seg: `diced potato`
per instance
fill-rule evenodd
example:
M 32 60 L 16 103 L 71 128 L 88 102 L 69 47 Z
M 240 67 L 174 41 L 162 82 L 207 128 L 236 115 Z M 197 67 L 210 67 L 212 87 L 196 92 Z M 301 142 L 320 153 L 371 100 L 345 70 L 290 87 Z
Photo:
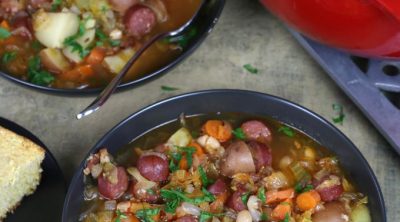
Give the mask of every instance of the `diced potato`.
M 185 147 L 186 146 L 191 142 L 192 138 L 190 132 L 185 128 L 181 128 L 173 134 L 169 139 L 167 143 L 172 145 L 175 146 Z
M 131 48 L 128 48 L 121 51 L 115 55 L 106 57 L 105 56 L 104 63 L 106 66 L 111 72 L 116 74 L 120 72 L 125 65 L 126 65 L 130 58 L 134 55 L 135 51 Z
M 371 218 L 369 210 L 365 204 L 360 204 L 354 208 L 351 213 L 351 221 L 354 222 L 371 222 Z
M 69 69 L 70 69 L 70 64 L 68 61 L 64 56 L 59 49 L 51 48 L 48 48 L 41 50 L 39 54 L 42 64 L 46 69 L 54 73 L 60 73 Z
M 33 15 L 33 27 L 35 36 L 38 40 L 42 44 L 49 48 L 62 48 L 64 44 L 65 39 L 77 33 L 79 28 L 79 18 L 76 14 L 69 12 L 59 12 L 55 13 L 45 12 L 44 10 L 40 10 Z
M 84 32 L 84 35 L 76 39 L 76 42 L 84 48 L 84 49 L 91 45 L 94 42 L 95 38 L 95 29 L 89 29 Z M 74 62 L 77 63 L 81 62 L 83 59 L 79 51 L 73 51 L 73 49 L 70 45 L 63 50 L 64 55 L 69 59 Z

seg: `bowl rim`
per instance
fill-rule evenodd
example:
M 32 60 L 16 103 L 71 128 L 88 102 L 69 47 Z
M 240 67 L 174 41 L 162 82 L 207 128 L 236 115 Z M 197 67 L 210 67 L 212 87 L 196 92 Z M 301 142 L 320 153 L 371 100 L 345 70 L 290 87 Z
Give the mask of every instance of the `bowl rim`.
M 170 71 L 194 53 L 205 40 L 208 36 L 213 30 L 218 22 L 220 18 L 226 2 L 226 0 L 217 0 L 221 2 L 221 7 L 219 7 L 215 14 L 215 16 L 209 26 L 202 33 L 198 34 L 197 39 L 193 43 L 176 58 L 172 61 L 158 69 L 148 74 L 141 77 L 128 82 L 122 83 L 117 87 L 117 91 L 129 89 L 138 86 L 163 75 Z M 9 74 L 3 71 L 0 71 L 0 76 L 5 79 L 27 88 L 46 93 L 57 94 L 69 96 L 79 96 L 90 95 L 100 93 L 105 87 L 99 88 L 75 89 L 61 88 L 57 88 L 46 86 L 37 85 Z
M 64 222 L 66 210 L 71 198 L 72 187 L 76 184 L 83 182 L 78 179 L 83 173 L 85 161 L 91 154 L 97 151 L 101 148 L 100 144 L 104 144 L 113 134 L 126 124 L 142 114 L 147 112 L 164 104 L 191 97 L 212 94 L 239 94 L 248 96 L 261 97 L 284 104 L 285 106 L 289 106 L 308 115 L 319 122 L 320 122 L 326 127 L 333 131 L 347 143 L 355 153 L 357 157 L 366 168 L 366 172 L 371 179 L 379 201 L 378 205 L 383 216 L 383 222 L 387 221 L 386 205 L 382 191 L 376 176 L 370 165 L 361 152 L 349 138 L 331 123 L 318 114 L 298 104 L 283 98 L 265 93 L 253 91 L 237 89 L 213 89 L 209 90 L 204 90 L 191 92 L 178 95 L 161 100 L 145 107 L 135 112 L 127 117 L 116 125 L 103 136 L 86 154 L 80 164 L 78 169 L 75 172 L 71 181 L 64 203 L 62 217 L 62 221 Z M 162 125 L 170 120 L 165 120 L 164 122 L 160 122 L 159 125 Z M 331 151 L 335 153 L 333 149 L 327 148 Z M 139 136 L 142 136 L 145 131 Z M 148 130 L 154 129 L 152 128 Z

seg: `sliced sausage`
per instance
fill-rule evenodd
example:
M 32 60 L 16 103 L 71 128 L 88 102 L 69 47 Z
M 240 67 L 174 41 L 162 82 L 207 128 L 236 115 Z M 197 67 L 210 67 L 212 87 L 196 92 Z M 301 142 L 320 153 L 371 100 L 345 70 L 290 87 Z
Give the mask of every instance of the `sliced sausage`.
M 242 141 L 236 141 L 228 146 L 221 161 L 220 165 L 221 173 L 226 176 L 232 176 L 238 173 L 254 173 L 256 170 L 253 158 L 250 150 L 246 143 Z
M 29 14 L 24 11 L 20 11 L 14 16 L 13 17 L 11 21 L 11 24 L 13 31 L 12 30 L 13 35 L 18 35 L 28 39 L 32 39 L 33 35 L 32 34 L 33 32 L 32 21 L 29 15 Z
M 312 221 L 315 222 L 348 222 L 348 218 L 349 218 L 346 212 L 345 207 L 341 202 L 331 202 L 325 204 L 323 209 L 319 211 L 316 212 L 312 217 Z
M 242 195 L 243 195 L 247 192 L 243 189 L 239 189 L 233 193 L 229 198 L 227 202 L 227 206 L 232 209 L 238 212 L 239 212 L 246 209 L 246 205 L 243 203 L 242 199 Z
M 271 149 L 266 145 L 262 143 L 256 141 L 252 141 L 248 143 L 248 145 L 252 154 L 256 167 L 257 171 L 258 171 L 264 167 L 271 166 L 272 162 L 272 158 Z
M 179 218 L 174 222 L 196 222 L 199 220 L 193 216 L 187 215 L 184 216 Z
M 128 9 L 137 4 L 141 1 L 139 0 L 109 0 L 110 4 L 111 2 L 112 7 L 115 11 L 120 12 L 122 14 L 124 14 Z
M 263 143 L 267 143 L 271 141 L 272 139 L 272 135 L 270 130 L 263 122 L 256 120 L 253 120 L 243 123 L 241 127 L 244 132 L 247 139 L 249 140 L 253 140 L 258 141 Z
M 156 182 L 161 182 L 167 180 L 169 175 L 169 168 L 167 159 L 159 156 L 164 154 L 157 155 L 153 154 L 151 155 L 142 155 L 139 159 L 137 163 L 137 166 L 139 171 L 142 176 L 149 180 Z
M 327 202 L 333 201 L 338 199 L 344 191 L 341 181 L 341 180 L 338 176 L 334 175 L 329 175 L 324 177 L 320 180 L 319 181 L 314 179 L 313 184 L 317 191 L 320 195 L 322 201 Z
M 155 26 L 157 22 L 157 19 L 155 13 L 149 8 L 145 6 L 140 5 L 136 5 L 136 6 L 131 7 L 126 13 L 124 17 L 124 22 L 126 27 L 129 34 L 137 38 L 140 38 L 149 33 L 150 33 Z
M 147 0 L 143 2 L 143 4 L 151 9 L 155 12 L 158 22 L 165 22 L 168 18 L 168 13 L 165 5 L 162 0 Z
M 4 10 L 7 13 L 13 14 L 23 10 L 26 8 L 26 4 L 25 1 L 17 0 L 1 0 L 0 3 L 0 8 Z
M 208 187 L 208 191 L 214 195 L 217 195 L 225 193 L 227 190 L 227 186 L 223 180 L 222 179 L 218 179 L 216 182 Z
M 106 199 L 111 200 L 115 200 L 122 196 L 128 188 L 128 177 L 126 172 L 124 168 L 122 167 L 118 167 L 114 169 L 117 170 L 117 179 L 116 183 L 111 183 L 107 177 L 103 172 L 98 178 L 98 188 L 100 195 Z

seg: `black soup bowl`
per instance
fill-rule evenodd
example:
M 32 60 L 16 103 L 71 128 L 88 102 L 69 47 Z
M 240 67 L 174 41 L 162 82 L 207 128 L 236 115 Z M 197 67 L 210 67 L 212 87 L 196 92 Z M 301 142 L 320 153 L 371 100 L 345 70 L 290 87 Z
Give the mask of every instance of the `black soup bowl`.
M 192 54 L 201 44 L 211 32 L 218 21 L 225 5 L 225 0 L 203 0 L 207 6 L 207 10 L 199 14 L 198 19 L 194 20 L 191 27 L 196 30 L 194 35 L 187 39 L 187 41 L 180 54 L 169 62 L 149 73 L 145 73 L 132 80 L 126 82 L 122 82 L 118 87 L 118 89 L 125 89 L 143 84 L 150 80 L 165 74 L 182 62 Z M 24 86 L 49 93 L 55 93 L 68 96 L 71 95 L 88 95 L 101 92 L 104 88 L 88 88 L 78 89 L 56 88 L 45 86 L 37 85 L 26 80 L 14 76 L 0 70 L 0 76 Z M 186 32 L 191 32 L 192 28 L 191 28 Z M 188 33 L 184 33 L 184 35 L 188 35 Z
M 120 123 L 104 136 L 90 151 L 75 174 L 69 188 L 63 211 L 62 222 L 77 222 L 82 209 L 84 188 L 83 177 L 83 172 L 85 161 L 90 154 L 95 153 L 100 149 L 106 147 L 112 155 L 134 139 L 168 122 L 175 121 L 180 114 L 192 115 L 216 113 L 239 113 L 272 118 L 300 130 L 337 155 L 344 170 L 363 194 L 368 196 L 369 207 L 373 222 L 386 222 L 386 216 L 384 200 L 377 180 L 372 170 L 363 156 L 350 140 L 326 120 L 309 110 L 280 98 L 256 92 L 236 90 L 211 90 L 186 94 L 168 99 L 149 106 L 135 113 Z

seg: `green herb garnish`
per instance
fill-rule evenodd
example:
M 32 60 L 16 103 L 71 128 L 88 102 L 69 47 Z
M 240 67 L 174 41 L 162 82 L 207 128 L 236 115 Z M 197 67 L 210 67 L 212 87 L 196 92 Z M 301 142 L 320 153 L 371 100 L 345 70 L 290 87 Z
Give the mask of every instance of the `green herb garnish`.
M 199 218 L 199 222 L 205 222 L 209 220 L 210 219 L 215 216 L 216 217 L 220 217 L 224 215 L 225 214 L 215 214 L 210 212 L 202 211 L 201 212 Z
M 203 187 L 207 187 L 209 185 L 214 183 L 214 181 L 208 178 L 204 169 L 202 166 L 199 166 L 198 171 L 199 169 L 200 176 L 202 183 Z
M 187 160 L 188 166 L 189 169 L 192 165 L 193 161 L 193 155 L 196 151 L 196 148 L 192 147 L 181 147 L 177 146 L 177 148 L 180 152 L 184 153 Z
M 172 173 L 173 172 L 177 171 L 179 168 L 178 163 L 179 165 L 179 163 L 182 158 L 182 154 L 178 152 L 172 152 L 174 153 L 170 153 L 170 155 L 171 159 L 170 157 L 169 168 Z
M 343 125 L 344 120 L 345 118 L 344 109 L 342 105 L 338 104 L 332 104 L 332 106 L 333 110 L 337 112 L 337 116 L 333 118 L 332 119 L 334 123 Z
M 35 56 L 28 60 L 28 80 L 33 83 L 39 85 L 46 86 L 53 82 L 55 78 L 54 77 L 53 75 L 46 71 L 42 70 L 41 69 L 41 62 L 39 57 L 37 56 Z
M 269 219 L 267 214 L 264 212 L 262 212 L 261 216 L 260 220 L 261 218 L 261 221 L 268 221 L 268 219 Z
M 241 199 L 244 205 L 247 205 L 247 202 L 249 198 L 250 194 L 250 192 L 248 192 L 244 193 L 241 197 Z
M 31 46 L 33 50 L 38 51 L 40 50 L 42 46 L 40 42 L 36 40 L 32 42 Z
M 3 64 L 7 64 L 8 63 L 16 58 L 17 54 L 16 52 L 5 52 L 3 55 L 1 60 Z
M 0 27 L 0 39 L 5 39 L 11 36 L 11 31 L 10 33 L 7 29 Z
M 155 208 L 153 209 L 143 209 L 136 211 L 135 215 L 142 221 L 145 222 L 153 222 L 155 221 L 151 218 L 154 216 L 155 216 L 160 213 L 160 208 Z
M 57 10 L 61 5 L 62 4 L 62 0 L 54 0 L 51 6 L 51 11 L 53 12 Z
M 154 190 L 152 189 L 147 189 L 146 192 L 147 193 L 151 195 L 155 195 L 156 194 Z
M 119 40 L 109 40 L 110 45 L 113 47 L 117 47 L 121 45 L 121 41 Z
M 90 52 L 91 51 L 90 48 L 86 48 L 77 42 L 77 39 L 81 37 L 85 34 L 86 30 L 85 25 L 87 21 L 89 18 L 82 21 L 81 22 L 80 20 L 78 33 L 65 39 L 64 41 L 64 45 L 67 46 L 71 47 L 71 51 L 74 52 L 78 52 L 81 58 L 83 58 L 87 56 Z
M 242 67 L 250 73 L 253 74 L 258 74 L 258 72 L 259 72 L 257 68 L 254 67 L 250 64 L 246 64 Z
M 243 132 L 242 128 L 238 128 L 234 130 L 232 130 L 232 134 L 238 139 L 243 140 L 246 138 L 244 131 Z
M 287 136 L 290 137 L 294 137 L 294 133 L 295 134 L 292 128 L 291 128 L 287 126 L 281 126 L 278 130 L 278 132 L 282 132 L 283 133 Z
M 117 216 L 115 220 L 115 222 L 121 222 L 121 219 L 125 219 L 128 217 L 126 215 L 119 210 L 116 211 Z
M 168 91 L 166 92 L 171 91 L 175 91 L 180 89 L 175 87 L 166 86 L 162 85 L 164 86 L 161 86 L 161 89 L 164 91 Z
M 182 202 L 186 202 L 194 204 L 199 204 L 205 202 L 211 202 L 215 200 L 215 199 L 214 195 L 209 192 L 204 188 L 203 187 L 202 191 L 204 195 L 200 197 L 192 198 L 187 197 L 184 192 L 179 191 L 177 190 L 173 190 L 161 189 L 161 196 L 165 199 L 166 203 L 165 211 L 169 213 L 174 213 L 176 209 L 179 205 Z
M 286 213 L 284 220 L 281 221 L 284 222 L 289 222 L 290 221 L 290 217 L 289 213 Z
M 262 187 L 258 190 L 257 197 L 263 202 L 261 203 L 266 203 L 266 196 L 265 189 L 266 188 Z
M 294 189 L 296 193 L 300 193 L 307 192 L 314 189 L 313 185 L 310 184 L 306 185 L 302 182 L 300 182 L 296 184 L 294 188 Z

